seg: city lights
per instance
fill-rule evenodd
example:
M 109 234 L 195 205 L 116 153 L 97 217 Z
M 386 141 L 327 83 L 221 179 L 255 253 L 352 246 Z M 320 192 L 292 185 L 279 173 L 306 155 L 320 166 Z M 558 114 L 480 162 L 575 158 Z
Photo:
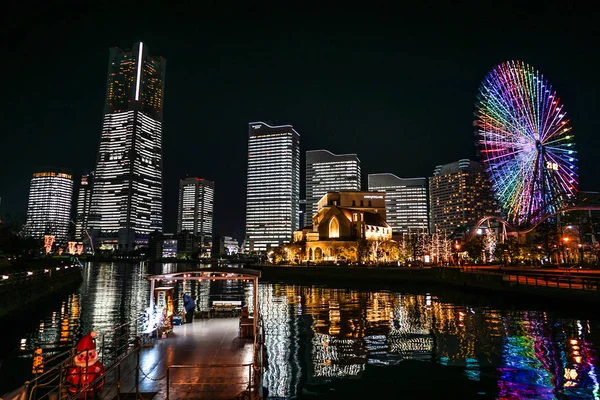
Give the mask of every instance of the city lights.
M 480 88 L 477 106 L 476 132 L 482 160 L 492 183 L 493 190 L 509 222 L 517 226 L 539 221 L 572 203 L 577 192 L 577 160 L 573 157 L 566 157 L 573 152 L 567 149 L 573 146 L 574 135 L 566 133 L 571 131 L 563 107 L 552 87 L 534 67 L 520 61 L 508 61 L 497 66 L 485 77 Z
M 137 45 L 137 61 L 132 64 L 135 54 L 131 51 L 123 51 L 117 48 L 111 48 L 107 84 L 108 88 L 97 164 L 95 171 L 89 215 L 88 226 L 100 240 L 99 247 L 128 250 L 133 250 L 138 243 L 147 241 L 151 232 L 162 231 L 163 218 L 162 211 L 162 108 L 166 62 L 164 58 L 151 57 L 141 42 Z M 136 103 L 136 107 L 129 107 L 133 99 Z
M 306 206 L 305 221 L 300 221 L 304 227 L 312 224 L 312 217 L 318 212 L 318 201 L 329 191 L 340 191 L 344 190 L 355 191 L 361 191 L 361 172 L 360 161 L 356 154 L 344 154 L 340 155 L 334 154 L 326 150 L 312 150 L 306 152 Z
M 42 172 L 33 174 L 30 186 L 29 198 L 27 212 L 27 220 L 25 228 L 28 235 L 35 238 L 42 238 L 46 235 L 51 235 L 59 241 L 63 241 L 67 239 L 67 234 L 70 221 L 71 203 L 73 191 L 73 183 L 71 175 L 59 172 Z
M 254 251 L 259 250 L 266 251 L 268 247 L 291 241 L 293 231 L 299 228 L 300 156 L 299 142 L 300 136 L 291 125 L 271 126 L 262 122 L 249 123 L 246 217 L 246 250 Z

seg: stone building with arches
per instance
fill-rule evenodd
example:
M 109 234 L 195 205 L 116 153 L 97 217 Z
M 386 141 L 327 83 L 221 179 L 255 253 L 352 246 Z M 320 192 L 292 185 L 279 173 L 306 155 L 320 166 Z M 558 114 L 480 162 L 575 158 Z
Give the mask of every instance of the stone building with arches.
M 304 261 L 318 262 L 325 261 L 358 261 L 359 240 L 363 239 L 383 241 L 390 240 L 392 236 L 392 230 L 385 220 L 385 193 L 379 192 L 328 192 L 319 202 L 319 209 L 312 219 L 314 225 L 295 232 L 294 237 L 295 241 L 306 241 L 306 247 Z

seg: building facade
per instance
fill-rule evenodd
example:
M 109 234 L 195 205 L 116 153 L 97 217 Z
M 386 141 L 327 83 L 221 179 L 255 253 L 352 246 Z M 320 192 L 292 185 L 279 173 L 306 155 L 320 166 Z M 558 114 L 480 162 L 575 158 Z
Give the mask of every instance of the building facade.
M 162 132 L 164 97 L 164 85 L 166 62 L 164 58 L 151 56 L 147 47 L 141 42 L 135 44 L 131 50 L 111 48 L 109 57 L 104 115 L 92 195 L 89 225 L 96 238 L 95 243 L 99 248 L 129 251 L 147 243 L 150 233 L 162 230 Z
M 304 225 L 309 225 L 313 215 L 317 213 L 318 209 L 317 203 L 327 192 L 346 191 L 361 191 L 361 171 L 360 160 L 356 154 L 344 154 L 338 155 L 325 150 L 312 150 L 306 152 L 306 206 L 305 221 Z
M 213 257 L 220 256 L 231 256 L 240 253 L 240 247 L 238 241 L 230 236 L 217 236 L 213 241 L 213 248 L 212 255 Z
M 76 213 L 75 232 L 75 240 L 82 241 L 87 238 L 87 230 L 89 226 L 89 218 L 91 202 L 91 198 L 93 187 L 93 180 L 94 174 L 93 173 L 82 175 L 78 192 Z
M 462 159 L 453 163 L 436 166 L 433 175 L 429 180 L 430 206 L 430 232 L 443 231 L 450 235 L 472 227 L 483 217 L 487 215 L 497 215 L 497 207 L 493 197 L 490 184 L 486 176 L 484 168 L 480 163 L 466 159 Z
M 313 217 L 312 231 L 307 228 L 300 231 L 295 232 L 295 241 L 305 241 L 305 252 L 303 260 L 293 260 L 300 263 L 304 260 L 313 261 L 360 261 L 360 241 L 366 239 L 371 246 L 390 240 L 392 236 L 392 229 L 386 221 L 385 193 L 381 192 L 328 192 L 319 200 L 317 213 Z
M 300 167 L 300 136 L 291 125 L 271 126 L 263 122 L 254 122 L 249 125 L 247 185 L 246 208 L 246 251 L 265 251 L 269 247 L 288 242 L 292 239 L 293 231 L 299 228 Z
M 62 242 L 66 241 L 68 235 L 70 220 L 71 207 L 73 192 L 73 181 L 71 175 L 63 172 L 46 171 L 42 172 L 34 173 L 31 181 L 29 195 L 26 226 L 25 224 L 25 231 L 26 235 L 39 239 L 47 235 L 55 236 L 56 242 Z
M 386 221 L 392 228 L 393 234 L 402 234 L 414 232 L 427 233 L 429 229 L 428 196 L 427 193 L 427 178 L 400 178 L 390 173 L 368 174 L 368 190 L 372 191 L 385 192 L 385 198 L 387 218 Z
M 193 177 L 180 180 L 179 191 L 178 222 L 177 233 L 188 232 L 200 238 L 200 242 L 203 246 L 207 246 L 213 235 L 213 220 L 214 198 L 214 182 L 206 179 Z

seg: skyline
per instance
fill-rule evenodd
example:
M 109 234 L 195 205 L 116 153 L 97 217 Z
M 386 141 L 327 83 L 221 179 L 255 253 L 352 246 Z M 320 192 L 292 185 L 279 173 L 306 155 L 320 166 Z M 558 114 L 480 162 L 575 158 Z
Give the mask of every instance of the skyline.
M 99 11 L 62 25 L 60 19 L 44 21 L 44 9 L 34 11 L 39 14 L 15 19 L 3 28 L 8 36 L 9 76 L 6 110 L 8 134 L 0 138 L 3 149 L 27 149 L 4 154 L 0 181 L 1 211 L 25 214 L 30 175 L 45 164 L 69 167 L 77 181 L 80 174 L 94 169 L 101 127 L 108 48 L 115 46 L 127 48 L 140 39 L 170 63 L 165 85 L 164 150 L 164 232 L 175 232 L 179 180 L 192 175 L 215 181 L 215 234 L 231 235 L 242 241 L 244 231 L 247 124 L 252 121 L 293 125 L 301 135 L 301 156 L 303 161 L 307 150 L 325 149 L 337 154 L 356 153 L 361 161 L 364 190 L 368 173 L 392 173 L 402 178 L 431 177 L 435 166 L 465 158 L 476 159 L 473 116 L 478 88 L 485 75 L 502 61 L 520 59 L 534 66 L 553 84 L 572 123 L 579 158 L 580 190 L 599 190 L 600 168 L 594 162 L 594 149 L 599 148 L 596 93 L 598 84 L 591 73 L 598 57 L 593 40 L 597 27 L 572 19 L 577 12 L 567 6 L 557 10 L 551 2 L 540 15 L 529 9 L 487 6 L 492 10 L 442 9 L 432 15 L 419 15 L 398 25 L 393 18 L 366 12 L 360 25 L 354 26 L 359 14 L 324 25 L 328 18 L 302 15 L 264 25 L 272 16 L 257 12 L 213 19 L 217 11 L 198 17 L 202 24 L 189 26 L 165 14 L 165 36 L 143 23 L 135 33 L 130 28 L 116 27 L 109 32 L 94 32 L 109 13 Z M 22 30 L 36 18 L 41 19 L 27 37 Z M 486 24 L 474 17 L 475 13 L 496 16 Z M 38 62 L 59 54 L 61 63 Z M 131 18 L 138 22 L 150 14 L 147 10 Z M 581 10 L 582 17 L 593 21 L 593 14 Z M 65 75 L 62 65 L 73 65 Z

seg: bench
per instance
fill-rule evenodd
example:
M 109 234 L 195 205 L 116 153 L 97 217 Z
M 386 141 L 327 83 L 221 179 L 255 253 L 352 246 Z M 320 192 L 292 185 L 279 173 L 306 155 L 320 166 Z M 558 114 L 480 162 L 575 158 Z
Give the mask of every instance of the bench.
M 226 301 L 221 300 L 219 301 L 213 301 L 211 311 L 212 316 L 225 316 L 234 317 L 238 316 L 241 310 L 241 301 L 234 301 L 236 300 Z

